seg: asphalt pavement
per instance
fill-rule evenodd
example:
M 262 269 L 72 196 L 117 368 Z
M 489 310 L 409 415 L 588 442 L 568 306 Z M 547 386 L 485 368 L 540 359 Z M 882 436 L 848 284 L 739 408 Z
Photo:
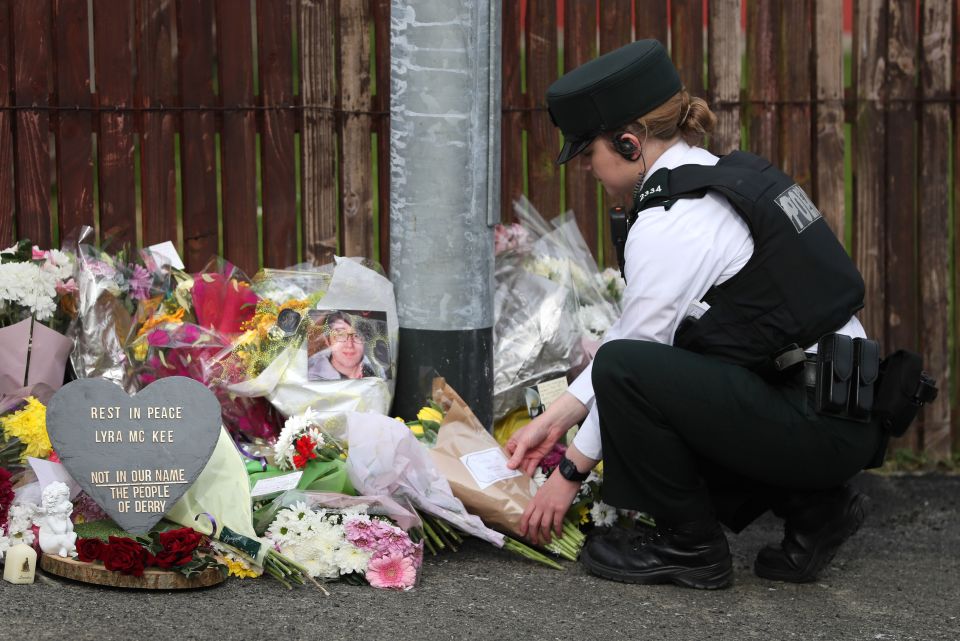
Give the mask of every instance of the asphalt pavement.
M 780 522 L 767 515 L 742 534 L 728 536 L 734 554 L 735 582 L 731 589 L 708 592 L 665 586 L 632 586 L 592 578 L 579 565 L 567 564 L 563 573 L 532 564 L 473 540 L 457 552 L 426 560 L 420 587 L 405 594 L 337 584 L 328 585 L 329 597 L 312 587 L 289 591 L 271 580 L 230 580 L 217 587 L 191 592 L 141 592 L 99 588 L 42 575 L 33 586 L 16 586 L 0 581 L 0 640 L 75 639 L 203 639 L 210 641 L 233 639 L 283 641 L 298 639 L 451 639 L 610 640 L 769 639 L 960 640 L 960 476 L 883 477 L 864 473 L 853 481 L 873 498 L 873 510 L 860 532 L 847 543 L 817 582 L 801 586 L 761 580 L 752 574 L 752 562 L 759 547 L 780 537 Z

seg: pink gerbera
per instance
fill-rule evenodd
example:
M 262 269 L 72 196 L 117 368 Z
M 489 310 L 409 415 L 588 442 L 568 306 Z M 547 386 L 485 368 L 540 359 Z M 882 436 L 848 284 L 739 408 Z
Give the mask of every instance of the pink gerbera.
M 395 553 L 386 555 L 376 555 L 370 561 L 365 576 L 371 586 L 379 588 L 390 588 L 407 589 L 413 587 L 416 579 L 416 571 L 413 561 L 409 558 Z

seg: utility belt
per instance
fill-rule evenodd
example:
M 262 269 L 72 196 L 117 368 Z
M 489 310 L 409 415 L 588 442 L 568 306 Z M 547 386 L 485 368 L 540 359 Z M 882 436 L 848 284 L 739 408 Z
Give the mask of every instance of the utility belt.
M 879 345 L 876 341 L 839 334 L 827 334 L 819 340 L 817 354 L 804 354 L 802 358 L 796 353 L 796 348 L 784 351 L 774 359 L 778 369 L 797 368 L 804 383 L 813 393 L 815 410 L 820 414 L 863 422 L 878 418 L 886 433 L 892 436 L 902 436 L 922 407 L 936 398 L 938 393 L 936 382 L 922 370 L 922 359 L 918 353 L 900 349 L 882 360 L 879 355 Z

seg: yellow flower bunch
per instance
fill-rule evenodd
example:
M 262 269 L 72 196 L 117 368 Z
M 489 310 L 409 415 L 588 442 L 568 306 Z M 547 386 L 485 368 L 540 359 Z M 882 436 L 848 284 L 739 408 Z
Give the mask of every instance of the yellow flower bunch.
M 27 406 L 12 414 L 0 418 L 4 436 L 8 439 L 17 437 L 26 448 L 22 455 L 21 459 L 24 463 L 27 457 L 44 458 L 48 456 L 53 449 L 46 428 L 46 407 L 33 396 L 27 398 Z

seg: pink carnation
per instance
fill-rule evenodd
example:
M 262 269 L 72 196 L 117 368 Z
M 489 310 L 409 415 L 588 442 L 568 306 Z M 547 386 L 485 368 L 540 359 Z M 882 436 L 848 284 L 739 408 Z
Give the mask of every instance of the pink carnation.
M 375 548 L 376 538 L 371 529 L 372 521 L 357 519 L 348 520 L 344 525 L 344 530 L 347 540 L 357 548 L 367 551 L 373 551 Z
M 32 260 L 43 260 L 46 258 L 47 252 L 42 250 L 35 244 L 32 248 Z
M 379 588 L 390 588 L 407 589 L 413 587 L 416 579 L 416 570 L 412 559 L 400 554 L 389 554 L 387 555 L 375 555 L 370 561 L 365 576 L 371 586 Z
M 167 345 L 170 341 L 169 335 L 163 329 L 158 329 L 151 332 L 148 336 L 148 345 L 155 347 L 161 347 Z

